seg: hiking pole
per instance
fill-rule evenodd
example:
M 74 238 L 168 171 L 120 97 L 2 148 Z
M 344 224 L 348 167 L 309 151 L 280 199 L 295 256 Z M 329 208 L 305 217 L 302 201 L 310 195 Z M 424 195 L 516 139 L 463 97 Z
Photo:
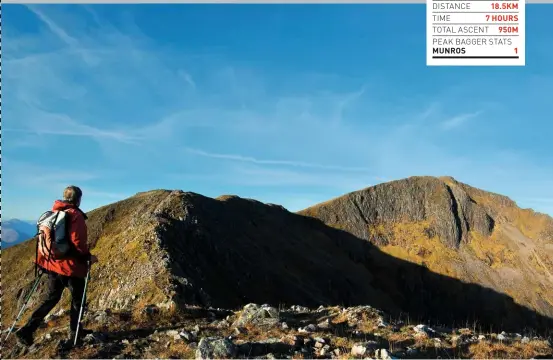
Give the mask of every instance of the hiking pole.
M 84 288 L 82 300 L 81 307 L 78 319 L 77 327 L 75 335 L 74 344 L 76 347 L 80 325 L 84 308 L 86 299 L 86 295 L 88 283 L 90 277 L 90 273 L 91 267 L 90 260 L 88 260 L 87 263 L 88 270 L 87 271 L 87 276 L 86 276 Z
M 35 281 L 23 304 L 14 322 L 9 330 L 7 335 L 4 340 L 4 343 L 8 338 L 9 336 L 12 332 L 23 313 L 31 297 L 35 291 L 39 283 L 39 281 L 44 272 L 40 271 L 37 276 Z

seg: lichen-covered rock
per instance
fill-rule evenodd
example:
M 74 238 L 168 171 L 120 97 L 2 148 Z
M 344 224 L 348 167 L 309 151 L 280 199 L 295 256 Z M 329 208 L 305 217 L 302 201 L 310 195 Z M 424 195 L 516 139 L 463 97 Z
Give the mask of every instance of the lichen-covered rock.
M 378 346 L 378 343 L 374 341 L 367 341 L 367 342 L 355 344 L 352 348 L 351 351 L 352 356 L 361 357 L 372 356 L 373 354 L 376 350 Z
M 256 304 L 252 303 L 245 306 L 239 315 L 237 320 L 231 325 L 234 327 L 244 327 L 249 324 L 260 326 L 276 326 L 280 319 L 278 309 L 267 305 L 260 306 Z
M 228 359 L 236 357 L 237 348 L 235 344 L 230 340 L 226 338 L 214 337 L 208 337 L 206 338 L 202 338 L 199 343 L 196 352 L 196 359 Z

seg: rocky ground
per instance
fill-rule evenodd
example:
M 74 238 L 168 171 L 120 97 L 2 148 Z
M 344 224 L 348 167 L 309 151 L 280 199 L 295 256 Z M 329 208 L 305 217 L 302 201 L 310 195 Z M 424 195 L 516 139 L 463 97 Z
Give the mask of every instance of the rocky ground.
M 307 358 L 328 359 L 356 358 L 360 359 L 435 358 L 553 358 L 552 339 L 529 332 L 513 333 L 484 333 L 475 326 L 463 328 L 448 328 L 391 319 L 385 314 L 369 306 L 344 308 L 336 307 L 321 307 L 317 309 L 309 309 L 299 306 L 283 309 L 274 308 L 267 305 L 249 304 L 239 311 L 208 308 L 191 307 L 178 314 L 170 314 L 165 309 L 147 305 L 140 313 L 111 312 L 90 310 L 85 317 L 84 326 L 95 331 L 89 335 L 76 347 L 71 349 L 66 346 L 68 315 L 66 311 L 49 316 L 37 333 L 35 344 L 29 348 L 23 348 L 17 345 L 13 336 L 2 347 L 2 358 L 194 358 L 198 359 L 217 358 L 274 358 L 303 359 Z

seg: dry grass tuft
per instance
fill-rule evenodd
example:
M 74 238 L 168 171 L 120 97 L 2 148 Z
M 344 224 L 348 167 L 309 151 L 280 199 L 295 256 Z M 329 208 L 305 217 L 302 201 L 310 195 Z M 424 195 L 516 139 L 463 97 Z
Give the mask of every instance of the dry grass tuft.
M 534 358 L 537 356 L 553 356 L 552 350 L 545 341 L 531 341 L 525 344 L 519 342 L 509 343 L 483 341 L 476 344 L 473 344 L 469 346 L 465 357 L 481 359 L 495 359 L 499 358 L 508 359 Z
M 186 343 L 178 342 L 180 343 L 172 343 L 168 348 L 164 348 L 157 353 L 157 358 L 164 359 L 195 359 L 195 350 Z

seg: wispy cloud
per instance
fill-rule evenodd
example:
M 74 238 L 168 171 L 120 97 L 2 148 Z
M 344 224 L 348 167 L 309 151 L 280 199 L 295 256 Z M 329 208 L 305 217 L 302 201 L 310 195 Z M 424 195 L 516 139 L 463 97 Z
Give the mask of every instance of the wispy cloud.
M 422 113 L 418 114 L 417 119 L 418 120 L 425 120 L 432 116 L 436 114 L 440 107 L 439 103 L 435 102 L 434 102 L 427 106 L 426 108 Z
M 336 108 L 335 123 L 339 123 L 343 121 L 344 112 L 365 94 L 367 89 L 367 84 L 363 84 L 363 85 L 359 90 L 352 93 L 347 94 L 338 100 L 338 103 Z
M 446 120 L 441 123 L 441 128 L 445 130 L 449 130 L 460 127 L 461 126 L 471 119 L 472 119 L 479 116 L 482 112 L 483 111 L 477 111 L 477 112 L 462 114 L 454 116 Z
M 374 176 L 355 173 L 344 173 L 328 171 L 305 171 L 282 168 L 275 168 L 258 165 L 245 165 L 243 166 L 230 166 L 223 169 L 218 169 L 218 173 L 171 174 L 171 177 L 176 180 L 199 181 L 205 184 L 209 183 L 224 187 L 230 186 L 231 188 L 240 187 L 240 188 L 247 187 L 251 190 L 257 188 L 256 193 L 260 189 L 274 189 L 279 188 L 288 189 L 288 193 L 290 189 L 299 190 L 310 192 L 316 190 L 332 194 L 336 196 L 344 193 L 361 189 L 372 185 L 378 182 Z M 224 176 L 220 173 L 224 170 Z
M 46 189 L 59 189 L 61 184 L 67 185 L 73 183 L 85 183 L 90 181 L 97 180 L 101 177 L 98 173 L 91 171 L 75 169 L 69 169 L 58 166 L 54 166 L 51 164 L 38 164 L 27 162 L 21 162 L 8 159 L 4 161 L 4 169 L 9 171 L 3 175 L 3 182 L 7 185 L 15 187 L 30 187 Z
M 71 36 L 61 27 L 35 5 L 26 5 L 28 9 L 36 15 L 50 30 L 53 33 L 60 38 L 63 42 L 72 47 L 79 48 L 79 43 L 76 39 Z
M 136 144 L 141 138 L 131 134 L 120 131 L 107 130 L 79 123 L 64 114 L 49 113 L 42 111 L 36 119 L 41 122 L 32 120 L 27 124 L 28 128 L 6 128 L 5 131 L 10 132 L 15 132 L 45 135 L 69 136 L 88 137 L 98 139 L 109 139 L 120 142 L 130 144 Z
M 61 26 L 50 17 L 43 12 L 40 7 L 35 5 L 27 4 L 26 7 L 33 13 L 48 27 L 51 32 L 55 35 L 73 51 L 79 54 L 86 63 L 90 65 L 95 64 L 97 60 L 91 56 L 86 50 L 82 48 L 81 43 L 77 39 L 73 37 Z
M 281 165 L 286 166 L 307 168 L 316 169 L 332 170 L 352 172 L 369 172 L 369 169 L 358 167 L 346 167 L 333 165 L 329 165 L 289 160 L 277 160 L 259 159 L 252 157 L 233 154 L 220 154 L 207 152 L 199 149 L 185 148 L 185 151 L 189 153 L 205 157 L 235 161 L 253 163 L 263 165 Z
M 178 73 L 179 77 L 180 77 L 188 84 L 194 89 L 196 89 L 196 84 L 193 80 L 191 75 L 187 72 L 183 70 L 179 70 Z

